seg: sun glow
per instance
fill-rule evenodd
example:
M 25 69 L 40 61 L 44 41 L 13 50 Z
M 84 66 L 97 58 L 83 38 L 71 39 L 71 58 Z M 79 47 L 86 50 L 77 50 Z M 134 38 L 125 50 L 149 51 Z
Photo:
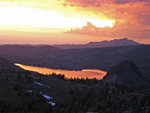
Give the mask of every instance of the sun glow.
M 70 17 L 63 15 L 63 13 L 56 10 L 46 10 L 38 8 L 25 7 L 21 6 L 11 6 L 6 5 L 2 4 L 4 5 L 0 5 L 0 26 L 8 25 L 23 26 L 32 26 L 37 27 L 37 26 L 41 27 L 58 28 L 65 28 L 63 29 L 70 28 L 80 28 L 86 25 L 88 21 L 92 23 L 94 25 L 98 27 L 113 27 L 113 24 L 116 22 L 113 20 L 102 20 L 98 18 L 92 18 L 88 16 L 84 16 L 84 18 L 82 15 L 72 16 Z

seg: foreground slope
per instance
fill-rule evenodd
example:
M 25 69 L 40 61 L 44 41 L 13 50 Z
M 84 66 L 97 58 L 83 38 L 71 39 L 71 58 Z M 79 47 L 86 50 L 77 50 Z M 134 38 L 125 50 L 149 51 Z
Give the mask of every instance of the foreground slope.
M 8 60 L 4 59 L 6 58 L 0 57 L 0 72 L 1 74 L 10 72 L 18 68 L 16 66 L 15 67 L 13 63 Z
M 58 79 L 54 77 L 44 76 L 37 73 L 29 72 L 21 69 L 15 66 L 9 61 L 3 58 L 0 58 L 0 66 L 1 64 L 0 73 L 0 113 L 8 113 L 13 112 L 17 113 L 24 112 L 34 112 L 32 113 L 42 112 L 40 113 L 50 112 L 52 107 L 55 106 L 55 102 L 59 101 L 60 102 L 65 100 L 68 96 L 69 85 L 62 80 Z M 48 102 L 47 98 L 51 98 L 50 99 Z
M 0 113 L 8 113 L 12 112 L 17 113 L 29 113 L 27 112 L 36 113 L 84 113 L 88 112 L 109 113 L 150 113 L 150 87 L 146 86 L 144 88 L 140 89 L 137 88 L 129 89 L 125 87 L 111 84 L 108 84 L 103 81 L 92 79 L 94 80 L 85 79 L 87 80 L 79 79 L 69 79 L 71 80 L 64 79 L 64 77 L 60 75 L 53 74 L 49 76 L 44 76 L 39 74 L 21 70 L 17 70 L 10 73 L 8 77 L 8 73 L 0 76 Z M 138 74 L 138 70 L 131 68 L 136 73 L 134 74 Z M 120 70 L 120 74 L 125 74 L 124 73 L 124 70 Z M 131 79 L 135 79 L 132 76 Z M 49 103 L 53 101 L 55 103 Z M 121 75 L 119 76 L 125 76 Z

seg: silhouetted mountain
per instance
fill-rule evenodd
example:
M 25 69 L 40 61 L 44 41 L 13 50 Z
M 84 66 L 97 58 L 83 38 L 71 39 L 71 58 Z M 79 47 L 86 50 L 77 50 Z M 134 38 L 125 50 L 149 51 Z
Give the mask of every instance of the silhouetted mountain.
M 148 86 L 148 83 L 141 74 L 138 68 L 135 64 L 134 62 L 130 61 L 124 61 L 115 66 L 110 69 L 107 74 L 103 79 L 105 82 L 110 83 L 121 85 L 132 88 L 138 88 L 146 86 Z
M 101 48 L 108 47 L 123 46 L 137 45 L 141 44 L 132 40 L 126 39 L 128 38 L 124 38 L 122 39 L 116 39 L 108 41 L 104 40 L 106 41 L 98 42 L 90 42 L 87 44 L 71 44 L 57 45 L 53 45 L 56 47 L 62 48 L 65 49 L 80 48 Z

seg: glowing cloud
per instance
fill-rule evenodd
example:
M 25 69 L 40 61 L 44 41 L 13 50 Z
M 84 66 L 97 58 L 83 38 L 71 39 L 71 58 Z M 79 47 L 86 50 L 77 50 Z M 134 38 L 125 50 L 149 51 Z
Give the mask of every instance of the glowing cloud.
M 109 27 L 113 27 L 114 20 L 103 20 L 97 17 L 97 18 L 89 16 L 85 15 L 87 16 L 82 17 L 82 15 L 78 15 L 70 16 L 71 17 L 65 16 L 62 12 L 55 10 L 47 10 L 35 8 L 25 7 L 13 6 L 14 4 L 17 5 L 17 2 L 16 4 L 10 3 L 3 4 L 5 3 L 3 3 L 0 7 L 0 17 L 1 15 L 0 21 L 0 25 L 11 25 L 28 26 L 37 26 L 42 27 L 59 28 L 78 28 L 78 27 L 80 28 L 86 25 L 87 21 L 89 21 L 93 24 L 99 27 L 103 27 L 107 26 Z M 12 6 L 5 6 L 6 4 Z
M 44 40 L 44 36 L 48 40 L 52 40 L 48 37 L 59 37 L 57 43 L 61 38 L 61 41 L 68 43 L 74 43 L 74 42 L 78 43 L 85 42 L 85 40 L 92 41 L 92 40 L 96 41 L 100 41 L 103 35 L 103 39 L 107 39 L 109 37 L 113 37 L 121 38 L 127 36 L 131 36 L 128 38 L 134 38 L 148 40 L 149 42 L 150 16 L 150 0 L 12 0 L 1 0 L 0 5 L 0 25 L 1 37 L 7 36 L 12 37 L 31 37 L 31 35 L 37 39 L 38 36 L 40 40 Z M 56 38 L 49 42 L 55 42 Z M 87 22 L 91 24 L 87 25 Z M 30 34 L 26 33 L 30 31 Z M 115 24 L 118 22 L 120 24 Z M 47 43 L 49 41 L 44 41 Z M 21 38 L 24 39 L 26 38 Z

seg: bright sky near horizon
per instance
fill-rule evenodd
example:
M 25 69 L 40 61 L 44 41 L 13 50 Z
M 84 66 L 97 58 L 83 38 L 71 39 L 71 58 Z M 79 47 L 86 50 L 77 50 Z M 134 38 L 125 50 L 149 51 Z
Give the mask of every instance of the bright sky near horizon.
M 117 0 L 0 0 L 0 44 L 47 44 L 82 43 L 86 43 L 90 41 L 95 41 L 110 40 L 116 38 L 124 38 L 124 37 L 138 41 L 144 43 L 150 43 L 150 0 L 121 0 L 123 1 Z

